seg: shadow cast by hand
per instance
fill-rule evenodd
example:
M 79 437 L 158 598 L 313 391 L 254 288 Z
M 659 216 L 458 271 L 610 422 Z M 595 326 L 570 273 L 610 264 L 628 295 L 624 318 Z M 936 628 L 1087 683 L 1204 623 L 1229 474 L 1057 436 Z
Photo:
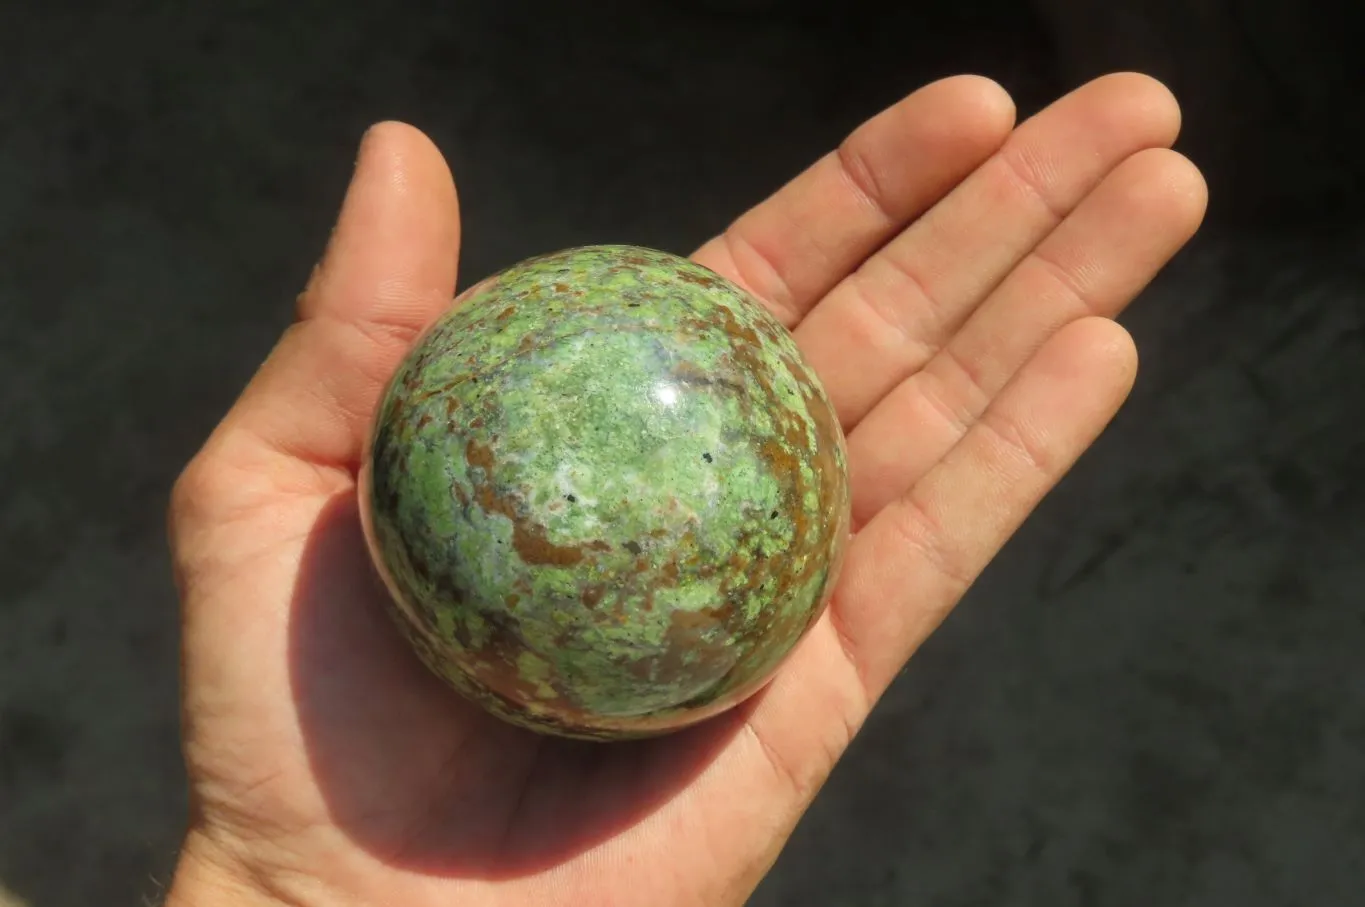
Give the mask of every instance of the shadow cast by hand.
M 289 639 L 291 689 L 309 765 L 331 821 L 355 846 L 395 868 L 448 878 L 507 879 L 532 875 L 569 862 L 600 843 L 629 832 L 670 801 L 696 793 L 689 786 L 742 727 L 755 700 L 697 726 L 665 737 L 621 743 L 591 743 L 544 737 L 504 724 L 465 701 L 422 667 L 385 612 L 384 593 L 366 552 L 354 494 L 335 497 L 319 516 L 306 545 L 291 605 Z

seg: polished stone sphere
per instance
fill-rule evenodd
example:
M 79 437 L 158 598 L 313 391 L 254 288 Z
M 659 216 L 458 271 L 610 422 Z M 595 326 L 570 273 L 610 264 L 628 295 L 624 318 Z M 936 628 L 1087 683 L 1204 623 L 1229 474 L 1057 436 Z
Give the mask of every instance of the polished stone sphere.
M 633 246 L 593 246 L 546 255 L 512 266 L 466 291 L 415 343 L 380 399 L 362 475 L 361 508 L 370 553 L 392 598 L 394 617 L 424 663 L 453 687 L 504 720 L 538 731 L 579 738 L 616 739 L 655 735 L 687 726 L 734 706 L 760 689 L 824 610 L 850 534 L 845 439 L 827 396 L 784 326 L 743 289 L 688 259 Z

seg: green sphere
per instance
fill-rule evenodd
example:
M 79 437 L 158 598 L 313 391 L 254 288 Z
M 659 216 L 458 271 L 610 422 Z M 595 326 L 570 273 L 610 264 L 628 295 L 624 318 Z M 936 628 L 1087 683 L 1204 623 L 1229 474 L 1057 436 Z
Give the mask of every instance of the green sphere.
M 824 610 L 843 559 L 851 520 L 845 440 L 831 403 L 785 327 L 743 289 L 684 257 L 632 246 L 595 246 L 564 251 L 520 262 L 469 289 L 420 337 L 396 371 L 379 402 L 362 475 L 361 510 L 370 554 L 389 591 L 397 623 L 423 662 L 455 689 L 506 721 L 540 732 L 587 739 L 622 739 L 668 733 L 731 708 L 760 689 Z

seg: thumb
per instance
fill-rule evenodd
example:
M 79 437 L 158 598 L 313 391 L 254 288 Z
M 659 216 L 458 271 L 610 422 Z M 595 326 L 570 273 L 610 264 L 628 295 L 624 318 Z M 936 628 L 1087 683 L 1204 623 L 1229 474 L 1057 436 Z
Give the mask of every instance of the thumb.
M 325 254 L 298 302 L 298 320 L 288 328 L 215 434 L 320 466 L 354 471 L 362 451 L 365 432 L 379 392 L 418 332 L 450 304 L 455 290 L 460 229 L 457 193 L 445 160 L 432 141 L 414 127 L 387 121 L 371 128 L 362 141 L 354 174 Z

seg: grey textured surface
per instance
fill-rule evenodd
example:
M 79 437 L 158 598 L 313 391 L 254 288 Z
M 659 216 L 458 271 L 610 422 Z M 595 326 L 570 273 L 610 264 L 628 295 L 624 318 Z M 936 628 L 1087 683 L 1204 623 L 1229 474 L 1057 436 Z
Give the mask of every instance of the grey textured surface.
M 1342 34 L 1302 4 L 1270 4 L 1232 24 L 1215 4 L 1067 3 L 885 12 L 856 1 L 822 14 L 818 4 L 657 3 L 647 15 L 626 5 L 412 4 L 403 15 L 317 2 L 194 6 L 142 2 L 4 6 L 0 16 L 0 436 L 0 578 L 0 898 L 35 907 L 136 903 L 168 869 L 183 813 L 176 719 L 175 607 L 164 552 L 162 513 L 169 483 L 268 349 L 325 238 L 361 130 L 376 118 L 405 118 L 432 133 L 457 170 L 466 222 L 465 282 L 528 254 L 579 242 L 632 241 L 684 252 L 886 103 L 935 76 L 974 70 L 998 77 L 1029 108 L 1099 70 L 1139 66 L 1171 80 L 1188 110 L 1184 149 L 1208 169 L 1214 197 L 1209 228 L 1126 316 L 1145 356 L 1137 392 L 1118 422 L 1013 543 L 892 690 L 754 901 L 761 905 L 1350 905 L 1365 891 L 1365 595 L 1365 338 L 1360 121 L 1339 114 L 1351 94 Z

